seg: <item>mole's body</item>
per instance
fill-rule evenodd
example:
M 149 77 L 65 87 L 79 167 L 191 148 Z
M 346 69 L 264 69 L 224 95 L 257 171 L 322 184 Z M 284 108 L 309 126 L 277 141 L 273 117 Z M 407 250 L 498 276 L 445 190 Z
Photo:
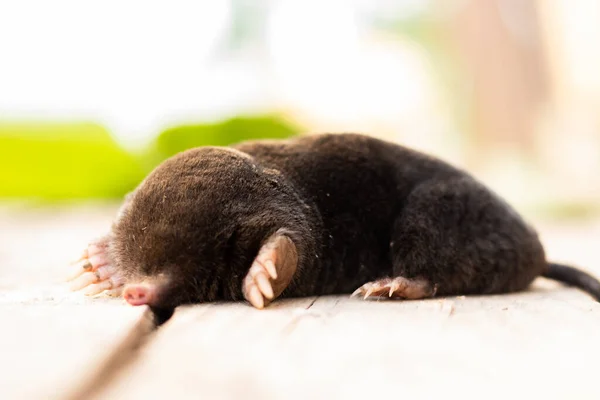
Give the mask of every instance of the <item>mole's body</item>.
M 412 299 L 443 295 L 507 293 L 524 289 L 540 274 L 578 286 L 599 298 L 600 284 L 592 277 L 573 268 L 548 263 L 536 232 L 507 204 L 466 173 L 432 157 L 381 140 L 354 134 L 304 136 L 286 141 L 262 141 L 242 143 L 232 148 L 205 147 L 189 150 L 173 157 L 157 167 L 127 199 L 109 235 L 89 247 L 80 266 L 93 270 L 77 277 L 76 288 L 87 286 L 90 293 L 119 288 L 126 283 L 125 298 L 132 304 L 147 304 L 159 307 L 173 307 L 183 303 L 246 299 L 259 309 L 276 297 L 351 293 Z

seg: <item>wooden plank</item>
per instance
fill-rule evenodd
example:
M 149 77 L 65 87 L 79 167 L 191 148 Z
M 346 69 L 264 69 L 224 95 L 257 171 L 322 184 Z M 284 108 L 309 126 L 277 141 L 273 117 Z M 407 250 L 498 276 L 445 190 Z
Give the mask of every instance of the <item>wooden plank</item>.
M 108 227 L 114 211 L 110 206 L 103 209 L 93 207 L 25 209 L 5 208 L 0 209 L 0 319 L 3 323 L 0 336 L 0 399 L 42 399 L 63 398 L 84 382 L 94 380 L 100 366 L 113 349 L 119 346 L 141 319 L 144 309 L 128 307 L 121 299 L 90 298 L 78 293 L 71 293 L 64 282 L 68 261 L 77 256 L 86 243 Z
M 183 307 L 158 331 L 153 340 L 141 351 L 135 366 L 126 372 L 98 398 L 115 399 L 137 397 L 161 398 L 166 396 L 170 398 L 253 398 L 272 399 L 270 385 L 278 383 L 269 381 L 277 376 L 277 371 L 288 366 L 281 352 L 299 320 L 310 314 L 309 309 L 315 299 L 308 298 L 278 302 L 264 310 L 256 310 L 244 303 L 214 304 Z
M 139 319 L 143 310 L 124 306 L 118 301 L 84 305 L 62 303 L 25 305 L 20 303 L 0 305 L 0 316 L 3 328 L 0 333 L 0 399 L 45 399 L 62 398 L 69 393 L 76 384 L 94 374 L 98 363 L 104 359 L 109 351 L 122 340 Z
M 600 305 L 580 291 L 540 278 L 530 291 L 513 295 L 439 299 L 413 302 L 361 301 L 343 296 L 275 303 L 272 309 L 257 311 L 244 304 L 210 305 L 184 308 L 159 330 L 157 337 L 145 350 L 132 368 L 107 388 L 100 398 L 156 397 L 273 399 L 407 397 L 419 399 L 436 397 L 489 398 L 526 397 L 595 399 L 600 397 L 600 389 L 595 380 L 595 362 L 600 355 L 597 336 L 600 326 Z M 575 262 L 598 274 L 600 265 L 594 250 L 598 242 L 597 223 L 584 228 L 560 229 L 545 227 L 543 237 L 552 258 Z
M 573 289 L 547 290 L 541 284 L 535 291 L 513 295 L 405 302 L 364 301 L 338 297 L 319 298 L 314 304 L 304 301 L 282 303 L 270 310 L 258 311 L 241 304 L 190 307 L 178 313 L 165 325 L 139 358 L 137 364 L 99 397 L 108 399 L 138 397 L 279 399 L 396 397 L 431 398 L 435 396 L 471 398 L 505 398 L 513 395 L 551 398 L 599 398 L 600 390 L 595 380 L 595 362 L 600 355 L 597 336 L 600 325 L 600 305 Z
M 278 302 L 262 312 L 243 304 L 212 304 L 181 308 L 136 355 L 128 351 L 120 358 L 112 358 L 126 345 L 140 344 L 134 335 L 144 309 L 125 307 L 121 300 L 91 299 L 67 292 L 63 286 L 48 283 L 63 272 L 58 267 L 45 269 L 48 264 L 60 265 L 72 249 L 78 247 L 109 220 L 111 213 L 101 216 L 84 212 L 66 217 L 44 217 L 43 213 L 23 221 L 0 218 L 0 234 L 4 244 L 0 251 L 0 315 L 5 327 L 0 334 L 0 398 L 62 398 L 79 394 L 79 398 L 132 398 L 218 398 L 275 399 L 395 397 L 429 398 L 436 396 L 470 398 L 540 397 L 549 398 L 597 398 L 600 393 L 595 380 L 595 364 L 600 352 L 596 339 L 600 324 L 600 306 L 578 291 L 540 279 L 535 290 L 522 294 L 408 302 L 365 302 L 345 297 L 310 298 Z M 576 262 L 596 273 L 598 230 L 574 228 L 569 233 L 562 228 L 544 236 L 553 256 Z M 120 365 L 116 378 L 109 373 Z M 89 222 L 94 229 L 82 227 Z

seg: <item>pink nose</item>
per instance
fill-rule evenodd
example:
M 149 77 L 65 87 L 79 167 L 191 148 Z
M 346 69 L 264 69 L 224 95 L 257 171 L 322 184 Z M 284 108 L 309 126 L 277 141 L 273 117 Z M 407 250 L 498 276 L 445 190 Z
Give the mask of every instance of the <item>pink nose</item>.
M 151 287 L 145 285 L 137 284 L 129 285 L 124 288 L 123 295 L 124 299 L 131 305 L 138 306 L 148 304 L 152 301 L 153 296 L 155 289 Z

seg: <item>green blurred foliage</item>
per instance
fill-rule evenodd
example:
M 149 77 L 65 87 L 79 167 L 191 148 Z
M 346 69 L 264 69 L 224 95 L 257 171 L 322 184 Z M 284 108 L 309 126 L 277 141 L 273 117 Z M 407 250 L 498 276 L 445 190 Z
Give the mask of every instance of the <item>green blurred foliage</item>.
M 51 200 L 97 197 L 112 197 L 119 196 L 138 181 L 143 173 L 140 164 L 135 157 L 118 146 L 107 131 L 99 125 L 88 123 L 47 123 L 41 124 L 16 123 L 12 124 L 0 124 L 0 197 L 39 198 Z
M 273 139 L 282 139 L 290 137 L 298 133 L 299 129 L 275 117 L 264 116 L 262 117 L 238 117 L 214 124 L 190 125 L 185 125 L 168 129 L 159 135 L 151 148 L 150 152 L 155 152 L 158 160 L 162 160 L 184 150 L 195 147 L 208 145 L 219 146 L 228 146 L 246 140 L 266 138 Z
M 224 146 L 249 139 L 266 138 L 285 138 L 296 134 L 299 130 L 274 117 L 237 117 L 220 123 L 174 127 L 161 133 L 149 147 L 137 153 L 130 152 L 120 146 L 102 126 L 91 123 L 0 123 L 0 198 L 26 198 L 47 201 L 82 199 L 119 199 L 135 187 L 153 168 L 165 159 L 188 148 L 207 145 Z

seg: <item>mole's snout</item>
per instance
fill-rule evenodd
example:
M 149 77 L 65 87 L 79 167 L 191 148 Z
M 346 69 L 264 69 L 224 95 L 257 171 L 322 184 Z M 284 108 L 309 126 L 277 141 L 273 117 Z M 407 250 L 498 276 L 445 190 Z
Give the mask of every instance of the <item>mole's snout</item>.
M 135 306 L 146 305 L 151 305 L 156 297 L 156 287 L 152 285 L 142 284 L 131 284 L 133 285 L 128 285 L 124 288 L 123 295 L 124 299 L 130 304 Z

